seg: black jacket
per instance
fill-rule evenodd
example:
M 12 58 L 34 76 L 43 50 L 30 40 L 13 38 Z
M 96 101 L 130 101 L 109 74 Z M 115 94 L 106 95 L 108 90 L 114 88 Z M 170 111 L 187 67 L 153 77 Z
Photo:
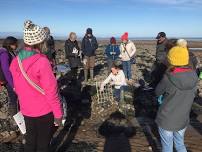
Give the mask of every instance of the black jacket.
M 156 123 L 162 128 L 166 130 L 173 131 L 178 131 L 185 128 L 189 123 L 189 116 L 194 98 L 195 98 L 197 88 L 198 78 L 196 74 L 193 70 L 184 69 L 182 69 L 186 71 L 174 73 L 172 72 L 166 72 L 166 73 L 161 81 L 156 88 L 155 92 L 157 96 L 163 95 L 163 102 L 158 111 L 156 119 Z
M 75 41 L 74 42 L 69 39 L 67 41 L 66 39 L 65 45 L 65 49 L 66 57 L 69 61 L 70 67 L 72 68 L 79 67 L 81 64 L 80 57 L 78 56 L 80 52 L 80 47 L 79 49 L 78 43 L 79 42 Z M 78 51 L 79 52 L 75 54 L 74 52 L 73 54 L 73 50 L 75 47 Z
M 167 59 L 167 55 L 168 51 L 166 47 L 167 41 L 167 39 L 165 39 L 163 43 L 157 43 L 156 50 L 156 62 L 159 63 L 163 63 L 167 64 L 167 61 L 166 63 Z
M 87 36 L 87 35 L 83 38 L 82 43 L 82 48 L 81 48 L 83 52 L 84 55 L 87 56 L 95 56 L 95 52 L 98 47 L 98 44 L 96 38 L 94 36 L 90 37 Z
M 47 47 L 47 53 L 46 54 L 49 60 L 51 61 L 55 59 L 56 54 L 55 49 L 55 45 L 54 38 L 51 36 L 50 35 L 46 43 Z

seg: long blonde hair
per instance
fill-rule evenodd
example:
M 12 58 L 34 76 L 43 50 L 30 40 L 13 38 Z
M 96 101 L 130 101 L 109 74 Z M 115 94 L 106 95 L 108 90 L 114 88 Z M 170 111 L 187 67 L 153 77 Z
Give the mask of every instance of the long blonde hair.
M 75 40 L 77 39 L 77 36 L 75 32 L 70 32 L 69 37 L 70 40 L 72 40 L 72 35 L 76 36 L 75 37 L 74 41 Z

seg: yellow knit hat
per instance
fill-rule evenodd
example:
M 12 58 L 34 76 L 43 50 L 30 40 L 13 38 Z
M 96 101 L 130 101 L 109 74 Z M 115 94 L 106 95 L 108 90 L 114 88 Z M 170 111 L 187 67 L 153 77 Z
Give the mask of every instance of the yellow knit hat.
M 173 47 L 169 52 L 167 56 L 168 60 L 169 63 L 174 66 L 183 66 L 188 65 L 189 61 L 189 53 L 187 48 L 183 47 L 175 46 L 177 47 Z

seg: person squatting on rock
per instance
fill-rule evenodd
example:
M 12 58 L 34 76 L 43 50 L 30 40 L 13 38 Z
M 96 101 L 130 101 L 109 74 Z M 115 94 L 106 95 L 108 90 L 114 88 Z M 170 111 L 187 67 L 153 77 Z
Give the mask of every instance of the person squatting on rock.
M 110 84 L 114 86 L 114 96 L 116 101 L 119 102 L 123 97 L 121 95 L 124 91 L 125 86 L 127 86 L 126 80 L 123 70 L 120 69 L 119 65 L 113 64 L 111 68 L 111 72 L 109 76 L 103 81 L 100 87 L 100 91 L 104 91 L 105 87 L 106 84 L 110 83 L 112 83 Z
M 108 45 L 107 46 L 105 50 L 105 53 L 107 57 L 107 62 L 110 73 L 111 72 L 111 68 L 114 62 L 118 60 L 116 59 L 119 59 L 120 52 L 119 45 L 116 44 L 116 40 L 115 37 L 112 37 L 110 40 L 110 44 Z
M 121 58 L 123 66 L 123 70 L 125 75 L 128 80 L 131 80 L 132 79 L 131 64 L 132 59 L 134 56 L 136 51 L 136 47 L 133 42 L 128 39 L 128 34 L 127 32 L 125 33 L 121 36 L 121 40 L 122 42 L 120 46 L 120 52 L 121 52 L 119 57 Z
M 168 61 L 169 65 L 170 65 L 163 78 L 157 86 L 155 92 L 157 96 L 163 95 L 163 101 L 159 108 L 156 119 L 156 121 L 161 139 L 162 148 L 162 152 L 173 152 L 173 144 L 175 145 L 175 149 L 179 152 L 187 152 L 186 148 L 184 144 L 184 136 L 185 132 L 190 120 L 189 116 L 191 110 L 192 104 L 197 92 L 197 88 L 198 78 L 196 73 L 189 65 L 188 67 L 189 61 L 189 53 L 187 47 L 178 46 L 174 46 L 169 52 L 167 56 Z
M 24 23 L 24 38 L 23 38 L 25 45 L 24 49 L 19 51 L 18 55 L 12 62 L 10 68 L 13 77 L 14 87 L 19 99 L 20 109 L 21 112 L 24 116 L 26 128 L 26 135 L 25 137 L 26 143 L 24 148 L 26 152 L 49 152 L 49 145 L 53 134 L 54 124 L 58 127 L 61 123 L 62 113 L 60 101 L 58 94 L 57 82 L 54 75 L 52 71 L 51 65 L 47 57 L 42 54 L 43 50 L 41 50 L 46 43 L 47 34 L 44 29 L 34 24 L 29 20 Z M 23 72 L 22 68 L 32 82 L 39 86 L 43 89 L 43 94 L 32 85 L 25 77 L 22 73 Z M 22 63 L 22 67 L 20 70 L 20 63 Z
M 50 29 L 48 27 L 44 27 L 44 29 L 48 35 L 48 37 L 46 41 L 46 49 L 47 51 L 45 53 L 47 56 L 49 60 L 53 66 L 56 64 L 56 60 L 55 62 L 56 58 L 55 60 L 56 57 L 55 44 L 53 36 L 50 35 Z
M 133 127 L 131 123 L 126 118 L 123 114 L 117 111 L 117 112 L 112 113 L 108 119 L 104 121 L 102 125 L 99 128 L 99 133 L 104 136 L 105 136 L 106 139 L 104 147 L 104 152 L 131 152 L 131 147 L 129 142 L 129 138 L 135 135 L 136 131 L 135 127 Z
M 88 80 L 88 73 L 90 68 L 90 77 L 92 81 L 94 79 L 94 75 L 95 59 L 95 52 L 98 47 L 98 43 L 97 42 L 96 37 L 93 36 L 93 32 L 91 28 L 88 28 L 86 31 L 86 33 L 82 41 L 82 44 L 81 49 L 84 56 L 84 74 L 85 82 L 89 81 Z
M 69 35 L 68 41 L 67 39 L 65 42 L 65 48 L 66 58 L 68 59 L 70 67 L 71 67 L 72 78 L 75 80 L 77 79 L 78 68 L 81 66 L 81 61 L 80 57 L 81 53 L 78 43 L 76 33 L 72 32 Z
M 156 38 L 157 39 L 156 52 L 156 60 L 154 64 L 154 69 L 151 74 L 152 76 L 152 83 L 149 85 L 153 88 L 155 88 L 162 78 L 167 68 L 167 60 L 166 55 L 167 57 L 168 50 L 166 44 L 167 46 L 167 40 L 168 42 L 166 35 L 167 34 L 163 32 L 159 32 Z
M 14 90 L 13 80 L 12 75 L 9 68 L 11 63 L 11 62 L 16 55 L 15 49 L 16 50 L 18 46 L 18 41 L 16 38 L 9 36 L 3 42 L 3 46 L 4 47 L 0 48 L 0 80 L 1 86 L 5 86 L 7 90 L 9 99 L 8 102 L 8 110 L 9 114 L 11 117 L 17 113 L 17 96 Z

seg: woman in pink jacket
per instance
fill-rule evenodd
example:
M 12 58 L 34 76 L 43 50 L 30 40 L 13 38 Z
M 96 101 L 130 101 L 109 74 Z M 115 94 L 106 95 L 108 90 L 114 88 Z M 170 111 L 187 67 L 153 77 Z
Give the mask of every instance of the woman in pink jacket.
M 34 24 L 30 21 L 26 21 L 24 25 L 24 43 L 25 45 L 24 49 L 20 51 L 18 56 L 12 61 L 10 68 L 13 77 L 14 87 L 19 99 L 20 110 L 24 116 L 25 120 L 26 130 L 26 137 L 25 152 L 49 152 L 49 146 L 52 136 L 54 125 L 60 125 L 62 116 L 60 101 L 58 95 L 57 83 L 51 68 L 49 61 L 46 56 L 42 55 L 42 52 L 44 48 L 46 43 L 47 34 L 44 29 Z M 22 71 L 19 66 L 19 59 L 21 62 L 24 70 L 29 78 L 43 90 L 43 93 L 40 92 L 27 81 L 22 73 Z

